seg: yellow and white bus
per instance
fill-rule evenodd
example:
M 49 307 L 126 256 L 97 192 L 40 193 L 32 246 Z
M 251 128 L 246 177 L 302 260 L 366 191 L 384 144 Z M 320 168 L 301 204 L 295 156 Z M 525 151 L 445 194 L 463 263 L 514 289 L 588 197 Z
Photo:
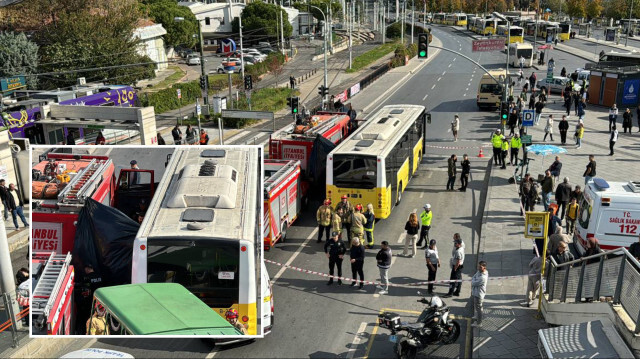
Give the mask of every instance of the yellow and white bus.
M 466 14 L 458 13 L 459 14 L 454 14 L 454 25 L 457 26 L 465 26 L 466 28 L 467 22 L 467 16 Z
M 565 42 L 563 41 L 567 41 L 570 39 L 571 25 L 570 23 L 560 23 L 559 26 L 559 40 Z
M 505 43 L 506 45 L 514 43 L 524 43 L 524 31 L 523 27 L 513 26 L 509 28 L 505 25 L 500 25 L 497 32 L 498 36 L 502 36 L 505 37 Z M 507 32 L 508 30 L 511 36 L 507 36 Z
M 533 63 L 533 46 L 529 43 L 513 43 L 509 44 L 508 48 L 510 64 L 512 67 L 516 69 L 520 67 L 520 58 L 523 57 L 525 61 L 522 66 L 527 68 L 532 67 Z
M 445 18 L 446 14 L 444 13 L 437 13 L 433 15 L 433 19 L 432 22 L 436 24 L 444 24 L 445 22 Z
M 261 230 L 261 154 L 260 149 L 254 146 L 240 147 L 219 147 L 211 149 L 189 146 L 175 148 L 134 241 L 132 264 L 132 283 L 179 283 L 223 317 L 228 309 L 237 309 L 239 322 L 246 325 L 249 335 L 261 335 L 270 331 L 273 317 L 273 297 L 268 275 L 261 254 L 262 243 Z
M 476 33 L 483 35 L 495 35 L 496 31 L 496 27 L 497 21 L 496 19 L 481 19 L 478 25 Z
M 446 14 L 445 17 L 444 23 L 445 25 L 449 25 L 451 26 L 455 25 L 455 15 L 453 14 Z
M 347 195 L 353 204 L 373 204 L 377 218 L 388 218 L 393 207 L 401 201 L 402 195 L 410 179 L 417 170 L 424 153 L 426 118 L 425 107 L 417 105 L 389 105 L 383 107 L 373 115 L 355 132 L 332 151 L 327 157 L 326 181 L 327 197 L 337 204 L 343 195 Z

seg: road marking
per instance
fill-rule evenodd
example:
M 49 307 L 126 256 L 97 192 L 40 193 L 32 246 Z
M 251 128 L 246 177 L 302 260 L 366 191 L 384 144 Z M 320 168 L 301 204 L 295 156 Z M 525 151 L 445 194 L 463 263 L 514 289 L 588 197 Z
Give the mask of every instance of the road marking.
M 442 75 L 444 76 L 446 73 L 446 71 L 443 71 Z
M 452 64 L 449 64 L 448 67 L 451 67 Z
M 453 59 L 454 63 L 456 60 L 455 56 Z
M 242 131 L 238 133 L 230 138 L 224 140 L 225 145 L 226 144 L 230 144 L 234 141 L 240 138 L 245 136 L 251 132 L 248 131 Z
M 245 144 L 248 145 L 262 145 L 262 144 L 267 142 L 268 139 L 263 141 L 264 138 L 269 136 L 269 133 L 262 132 L 260 133 L 259 133 L 255 136 L 247 141 L 246 142 Z
M 362 322 L 360 326 L 357 331 L 351 346 L 348 351 L 347 356 L 348 359 L 352 359 L 354 357 L 356 350 L 357 346 L 359 346 L 362 337 L 367 326 L 367 322 Z
M 466 97 L 467 94 L 465 94 L 467 93 L 463 94 L 463 97 Z
M 90 347 L 95 343 L 98 341 L 96 340 L 98 339 L 94 338 L 90 340 L 80 349 L 86 349 Z
M 515 319 L 513 319 L 507 323 L 500 328 L 499 327 L 498 331 L 502 331 L 503 330 L 507 327 L 514 322 L 515 322 Z
M 205 358 L 206 359 L 210 359 L 214 357 L 217 353 L 218 351 L 214 349 L 214 351 L 209 352 Z
M 423 198 L 424 196 L 424 192 L 421 192 L 419 198 Z
M 486 339 L 481 342 L 476 346 L 473 349 L 474 353 L 476 351 L 490 340 L 492 339 L 491 337 L 487 337 Z
M 272 285 L 274 284 L 285 271 L 287 268 L 293 261 L 301 252 L 302 250 L 313 237 L 315 237 L 318 231 L 318 227 L 317 226 L 314 230 L 307 238 L 299 247 L 296 251 L 285 264 L 276 274 L 271 281 Z
M 405 236 L 405 233 L 401 233 L 399 236 L 397 243 L 400 244 L 402 244 L 404 240 Z
M 439 81 L 441 80 L 441 77 L 440 77 L 436 80 Z
M 433 90 L 434 89 L 436 85 L 434 83 L 431 88 Z
M 425 101 L 428 96 L 428 94 L 426 94 L 423 98 L 422 100 Z
M 467 91 L 468 91 L 469 87 L 468 87 L 464 90 Z

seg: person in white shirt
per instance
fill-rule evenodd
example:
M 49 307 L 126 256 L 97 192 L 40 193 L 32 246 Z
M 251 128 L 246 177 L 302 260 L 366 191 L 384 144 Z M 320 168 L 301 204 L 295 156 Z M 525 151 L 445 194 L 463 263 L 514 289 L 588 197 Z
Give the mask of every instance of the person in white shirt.
M 615 102 L 611 108 L 610 107 L 609 114 L 609 132 L 613 131 L 612 130 L 612 125 L 615 126 L 616 124 L 618 113 L 618 107 L 617 109 Z
M 425 251 L 425 256 L 426 264 L 428 268 L 428 281 L 430 282 L 435 281 L 437 270 L 440 266 L 438 251 L 436 245 L 436 239 L 431 239 L 429 243 L 429 247 Z M 433 294 L 433 287 L 434 287 L 433 283 L 428 283 L 428 294 Z
M 618 137 L 618 132 L 616 128 L 616 127 L 615 123 L 612 127 L 612 131 L 610 137 L 609 145 L 610 151 L 609 155 L 612 156 L 614 155 L 614 147 L 617 141 Z
M 471 283 L 472 293 L 470 298 L 469 303 L 473 305 L 474 310 L 475 314 L 474 318 L 475 322 L 471 325 L 477 327 L 481 327 L 483 318 L 483 303 L 486 292 L 488 278 L 487 263 L 484 261 L 480 261 L 478 265 L 478 270 L 472 278 Z

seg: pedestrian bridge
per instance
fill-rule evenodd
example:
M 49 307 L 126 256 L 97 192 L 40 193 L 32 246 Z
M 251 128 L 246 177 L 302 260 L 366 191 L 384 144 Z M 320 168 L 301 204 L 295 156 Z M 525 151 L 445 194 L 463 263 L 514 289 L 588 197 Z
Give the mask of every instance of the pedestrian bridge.
M 610 323 L 636 357 L 640 358 L 640 264 L 624 247 L 588 257 L 584 257 L 567 263 L 558 264 L 551 257 L 547 280 L 547 293 L 542 299 L 542 313 L 547 323 L 554 325 L 566 325 L 596 321 L 600 320 L 604 323 Z

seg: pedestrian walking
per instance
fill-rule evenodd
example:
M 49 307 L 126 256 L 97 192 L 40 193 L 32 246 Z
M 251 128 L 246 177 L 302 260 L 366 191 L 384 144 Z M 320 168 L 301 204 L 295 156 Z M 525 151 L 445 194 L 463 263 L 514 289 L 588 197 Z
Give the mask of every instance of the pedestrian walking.
M 472 291 L 469 303 L 474 310 L 475 314 L 472 319 L 476 322 L 470 326 L 477 327 L 481 327 L 483 319 L 483 303 L 486 292 L 488 277 L 487 265 L 486 261 L 480 261 L 478 265 L 478 270 L 471 279 L 471 287 Z
M 353 208 L 352 204 L 348 201 L 348 197 L 345 195 L 341 195 L 341 201 L 336 205 L 335 210 L 337 213 L 339 208 L 342 208 L 342 225 L 346 230 L 348 242 L 352 241 L 351 240 L 351 216 L 353 212 Z
M 425 251 L 425 257 L 426 263 L 428 270 L 428 281 L 431 282 L 435 281 L 437 271 L 440 266 L 440 262 L 438 252 L 436 245 L 436 240 L 432 239 L 429 243 L 429 247 Z M 428 283 L 428 294 L 433 294 L 434 283 Z
M 602 252 L 602 250 L 597 239 L 594 237 L 592 237 L 588 239 L 587 244 L 587 248 L 584 257 L 587 257 L 596 255 Z M 588 260 L 587 259 L 587 264 L 591 264 L 594 263 L 599 262 L 599 258 L 593 258 Z
M 569 262 L 573 261 L 575 259 L 573 255 L 568 249 L 568 245 L 564 242 L 560 242 L 558 246 L 558 250 L 557 253 L 553 254 L 555 261 L 558 265 Z M 567 267 L 566 266 L 564 267 L 560 267 L 556 269 L 558 270 L 563 270 Z
M 23 212 L 23 208 L 24 204 L 20 195 L 17 190 L 16 185 L 10 182 L 8 190 L 8 196 L 7 203 L 11 212 L 14 225 L 16 230 L 20 229 L 19 228 L 17 218 L 19 216 L 21 220 L 25 227 L 29 227 L 29 224 L 26 219 Z
M 318 225 L 318 231 L 317 244 L 322 242 L 323 233 L 324 233 L 327 241 L 331 238 L 329 236 L 331 228 L 331 222 L 333 214 L 332 215 L 331 203 L 330 199 L 325 199 L 324 203 L 318 209 L 316 213 L 316 217 Z
M 367 210 L 364 214 L 366 221 L 364 225 L 364 229 L 367 243 L 366 248 L 371 249 L 374 247 L 374 234 L 375 218 L 375 214 L 374 209 L 372 203 L 368 203 L 367 206 Z
M 461 182 L 461 186 L 458 190 L 465 192 L 468 185 L 469 178 L 470 174 L 470 162 L 467 154 L 463 154 L 463 160 L 461 164 L 462 169 L 461 174 L 460 180 Z
M 561 144 L 564 145 L 566 144 L 567 133 L 569 128 L 569 124 L 567 120 L 565 115 L 563 115 L 561 120 L 559 124 L 559 129 L 561 140 Z
M 456 161 L 457 163 L 457 157 L 454 153 L 448 160 L 448 179 L 446 187 L 446 190 L 450 190 L 453 191 L 457 172 Z
M 506 169 L 506 158 L 508 157 L 509 149 L 509 142 L 503 135 L 502 139 L 501 148 L 501 162 L 502 164 L 501 169 Z
M 528 202 L 527 201 L 528 207 L 527 211 L 534 211 L 535 209 L 535 205 L 539 200 L 540 191 L 540 187 L 533 177 L 529 177 L 530 187 Z
M 346 252 L 346 248 L 343 241 L 339 239 L 339 233 L 333 231 L 331 240 L 327 240 L 324 246 L 324 250 L 326 255 L 329 260 L 329 273 L 331 277 L 327 283 L 327 285 L 332 285 L 334 280 L 334 270 L 337 266 L 337 271 L 338 277 L 342 277 L 342 263 L 344 255 Z M 341 279 L 337 280 L 338 285 L 342 285 Z
M 553 193 L 554 183 L 552 175 L 551 177 L 551 173 L 548 169 L 545 173 L 545 176 L 541 182 L 542 195 L 544 210 L 546 211 L 549 207 L 551 199 L 551 194 Z
M 174 144 L 178 145 L 181 144 L 182 140 L 182 132 L 177 124 L 172 130 L 172 135 L 174 143 Z
M 507 123 L 510 130 L 510 132 L 509 136 L 513 136 L 515 132 L 515 127 L 517 126 L 518 122 L 518 113 L 516 108 L 513 108 L 509 116 L 508 123 Z
M 522 83 L 522 82 L 524 78 L 524 73 L 522 69 L 522 67 L 519 71 L 518 82 L 518 84 Z
M 202 145 L 207 145 L 209 141 L 209 137 L 207 133 L 204 129 L 200 129 L 200 137 L 199 144 Z
M 534 124 L 537 125 L 538 125 L 541 117 L 543 108 L 545 107 L 544 103 L 541 99 L 537 99 L 539 100 L 535 103 L 535 119 Z
M 491 136 L 491 141 L 493 150 L 493 154 L 494 164 L 495 166 L 501 165 L 501 158 L 502 142 L 502 138 L 501 131 L 502 130 L 498 129 L 494 131 L 496 132 Z
M 529 79 L 526 79 L 524 84 L 522 88 L 522 93 L 526 94 L 528 92 L 530 85 Z
M 381 247 L 380 251 L 376 254 L 377 265 L 379 269 L 380 275 L 380 280 L 382 285 L 378 285 L 377 288 L 380 289 L 379 294 L 384 294 L 388 293 L 388 286 L 389 284 L 388 273 L 391 266 L 392 252 L 389 246 L 387 241 L 381 242 Z
M 547 136 L 550 136 L 551 141 L 553 141 L 553 127 L 554 123 L 553 119 L 553 115 L 549 115 L 547 121 L 544 131 L 545 131 L 545 136 L 544 134 L 543 142 L 547 142 L 546 141 Z
M 616 125 L 617 118 L 618 114 L 618 110 L 616 104 L 614 103 L 612 107 L 609 110 L 609 132 L 613 131 L 612 130 L 612 125 Z
M 567 244 L 571 242 L 571 237 L 568 235 L 563 233 L 563 229 L 560 225 L 556 225 L 556 226 L 553 230 L 553 234 L 549 235 L 549 240 L 547 245 L 547 249 L 551 255 L 557 253 L 560 243 L 563 242 Z
M 555 199 L 558 206 L 558 210 L 560 213 L 560 220 L 563 220 L 565 215 L 566 209 L 570 198 L 571 190 L 571 186 L 569 183 L 569 178 L 564 176 L 563 182 L 557 186 L 555 193 Z
M 535 109 L 536 99 L 535 93 L 532 93 L 530 99 L 529 98 L 528 108 L 529 110 L 533 110 Z
M 535 88 L 537 77 L 534 72 L 532 72 L 529 78 L 529 83 L 531 87 L 532 91 Z
M 0 200 L 2 201 L 3 209 L 3 216 L 5 221 L 7 221 L 9 212 L 8 197 L 9 196 L 8 189 L 5 184 L 6 183 L 5 179 L 0 179 Z
M 539 292 L 541 283 L 541 278 L 542 262 L 544 258 L 541 256 L 534 256 L 529 263 L 528 281 L 525 302 L 520 305 L 526 307 L 530 307 L 533 303 L 536 297 Z M 547 255 L 545 258 L 549 257 L 549 251 L 547 251 Z
M 351 245 L 351 249 L 349 254 L 350 258 L 352 277 L 353 280 L 350 287 L 354 287 L 357 283 L 357 275 L 359 275 L 360 280 L 359 289 L 363 289 L 364 283 L 364 278 L 363 267 L 365 256 L 365 251 L 364 246 L 361 245 L 359 239 L 353 238 Z
M 624 113 L 623 116 L 623 121 L 622 125 L 623 129 L 623 133 L 627 133 L 627 128 L 628 130 L 631 135 L 632 129 L 631 130 L 632 124 L 632 113 L 631 113 L 629 108 L 627 108 Z
M 574 189 L 571 193 L 570 196 L 570 200 L 575 198 L 576 200 L 580 200 L 580 199 L 582 196 L 581 186 L 580 185 L 576 185 Z
M 566 77 L 567 73 L 567 71 L 565 67 L 562 67 L 560 75 L 562 77 Z
M 584 136 L 584 126 L 582 122 L 579 122 L 575 133 L 576 143 L 576 149 L 580 149 L 581 147 L 582 140 Z
M 352 212 L 351 219 L 350 240 L 356 237 L 360 239 L 362 244 L 364 244 L 364 226 L 367 222 L 366 217 L 362 213 L 363 208 L 361 204 L 357 204 L 354 209 L 353 214 Z M 349 249 L 351 244 L 349 242 Z
M 636 107 L 636 112 L 638 120 L 638 128 L 639 128 L 638 132 L 640 132 L 640 105 L 638 105 L 637 109 Z
M 633 245 L 632 243 L 629 249 L 629 253 L 637 260 L 640 260 L 640 234 L 638 237 L 638 242 L 634 242 Z
M 547 236 L 548 238 L 552 236 L 556 232 L 558 228 L 562 230 L 562 226 L 560 218 L 555 214 L 554 215 L 554 210 L 551 206 L 547 210 L 548 213 L 549 211 L 549 217 L 547 229 Z M 541 245 L 539 253 L 542 253 L 542 247 Z M 539 243 L 542 244 L 542 242 Z
M 460 124 L 460 122 L 458 114 L 457 113 L 454 117 L 454 119 L 451 123 L 451 129 L 453 134 L 454 140 L 454 142 L 457 142 L 458 137 L 458 133 Z
M 567 92 L 565 92 L 564 105 L 566 109 L 566 116 L 569 116 L 572 105 L 572 103 L 573 99 L 570 90 L 567 94 Z M 565 91 L 567 91 L 566 88 Z
M 589 155 L 589 162 L 586 167 L 583 177 L 585 178 L 585 187 L 591 179 L 597 175 L 596 166 L 595 156 L 593 155 Z
M 462 270 L 464 267 L 464 261 L 465 255 L 464 250 L 462 247 L 462 240 L 457 238 L 454 242 L 454 248 L 452 252 L 452 256 L 450 260 L 450 265 L 451 269 L 450 280 L 456 280 L 450 283 L 449 290 L 447 294 L 442 297 L 446 297 L 445 298 L 453 296 L 459 296 L 460 294 L 462 274 Z
M 290 76 L 289 81 L 290 83 L 290 87 L 291 89 L 295 89 L 295 85 L 296 81 L 294 76 Z
M 614 155 L 614 147 L 618 139 L 618 132 L 616 126 L 617 125 L 613 125 L 611 135 L 610 133 L 609 145 L 610 151 L 609 155 L 612 156 Z
M 164 139 L 161 135 L 160 132 L 157 132 L 157 141 L 158 145 L 166 145 L 166 143 Z
M 575 223 L 577 219 L 579 212 L 580 207 L 577 203 L 577 199 L 574 197 L 572 197 L 566 211 L 566 231 L 568 235 L 573 235 L 575 228 Z
M 521 206 L 520 215 L 524 215 L 524 211 L 528 211 L 528 203 L 529 193 L 531 189 L 531 182 L 529 181 L 530 175 L 529 173 L 526 173 L 521 182 L 519 186 L 519 194 Z
M 551 173 L 551 174 L 554 178 L 554 183 L 558 183 L 562 168 L 562 163 L 559 156 L 556 156 L 554 161 L 550 166 L 548 169 Z
M 581 99 L 579 93 L 576 91 L 572 91 L 572 95 L 574 106 L 574 113 L 577 117 L 578 113 L 578 108 L 581 101 Z
M 415 257 L 416 251 L 417 253 L 416 244 L 418 235 L 418 231 L 420 226 L 418 222 L 417 214 L 415 212 L 411 212 L 405 226 L 405 232 L 406 230 L 404 245 L 404 249 L 402 255 L 407 257 L 409 252 L 409 248 L 411 245 L 411 258 Z
M 578 110 L 577 114 L 579 118 L 579 119 L 583 119 L 585 115 L 586 103 L 587 102 L 583 99 L 580 99 L 578 103 Z
M 420 237 L 417 246 L 420 247 L 424 241 L 426 247 L 429 242 L 429 232 L 431 225 L 433 214 L 431 210 L 431 205 L 427 203 L 424 207 L 424 211 L 420 215 L 421 224 Z
M 188 125 L 186 131 L 186 141 L 188 145 L 192 145 L 195 143 L 195 139 L 196 131 L 191 125 Z

